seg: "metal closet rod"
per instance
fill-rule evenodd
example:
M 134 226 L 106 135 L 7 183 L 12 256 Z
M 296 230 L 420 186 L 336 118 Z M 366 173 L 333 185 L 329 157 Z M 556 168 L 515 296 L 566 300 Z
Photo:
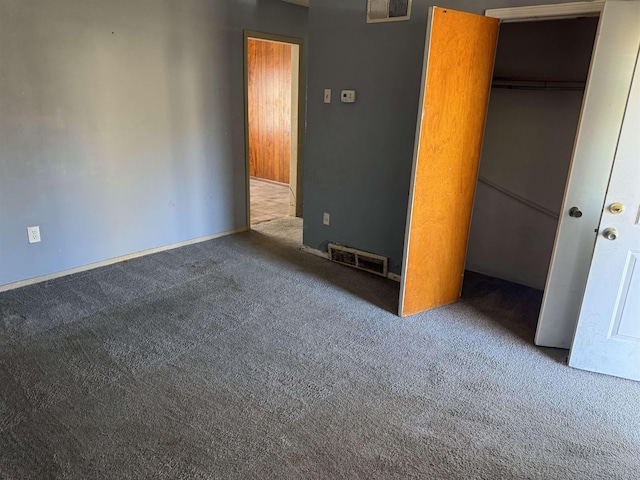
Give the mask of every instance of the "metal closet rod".
M 515 76 L 517 77 L 495 76 L 493 79 L 492 88 L 523 90 L 554 90 L 577 91 L 583 91 L 587 82 L 581 80 L 571 80 L 548 78 Z

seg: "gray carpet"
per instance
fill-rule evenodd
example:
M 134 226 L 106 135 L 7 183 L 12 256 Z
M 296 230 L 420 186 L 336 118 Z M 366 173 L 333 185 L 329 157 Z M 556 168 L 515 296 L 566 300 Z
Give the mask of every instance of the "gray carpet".
M 563 364 L 566 351 L 538 349 L 531 344 L 541 294 L 534 290 L 468 273 L 462 302 L 403 320 L 396 317 L 398 284 L 300 252 L 301 221 L 289 218 L 257 226 L 252 232 L 219 239 L 0 294 L 0 478 L 131 479 L 287 479 L 498 478 L 557 479 L 639 478 L 640 472 L 640 384 L 568 368 Z

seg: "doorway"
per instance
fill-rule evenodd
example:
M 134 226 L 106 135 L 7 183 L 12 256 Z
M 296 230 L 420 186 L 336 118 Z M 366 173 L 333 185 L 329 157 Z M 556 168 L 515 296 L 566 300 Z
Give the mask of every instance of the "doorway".
M 573 147 L 570 171 L 566 184 L 550 262 L 544 286 L 544 294 L 535 337 L 535 345 L 570 349 L 577 324 L 608 183 L 627 101 L 637 53 L 639 34 L 637 27 L 638 4 L 612 1 L 553 5 L 487 10 L 486 15 L 502 19 L 502 22 L 541 20 L 595 16 L 599 19 L 586 88 L 583 97 L 578 130 Z
M 466 269 L 544 291 L 554 246 L 583 100 L 599 20 L 598 16 L 578 18 L 509 23 L 500 25 L 493 77 L 467 251 Z
M 293 38 L 257 32 L 244 31 L 245 81 L 245 132 L 247 191 L 247 226 L 253 225 L 288 216 L 302 216 L 302 208 L 299 177 L 301 160 L 300 135 L 302 128 L 303 110 L 301 65 L 302 39 Z

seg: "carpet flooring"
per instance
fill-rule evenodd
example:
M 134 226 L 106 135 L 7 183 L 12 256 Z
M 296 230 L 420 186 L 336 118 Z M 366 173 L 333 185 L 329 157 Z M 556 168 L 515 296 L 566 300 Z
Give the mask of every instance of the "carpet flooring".
M 475 274 L 468 274 L 461 302 L 402 320 L 396 316 L 398 284 L 300 252 L 302 222 L 289 217 L 258 226 L 252 231 L 129 261 L 0 294 L 0 478 L 5 479 L 492 479 L 635 479 L 640 475 L 640 384 L 568 368 L 564 363 L 567 351 L 535 348 L 532 343 L 540 292 Z

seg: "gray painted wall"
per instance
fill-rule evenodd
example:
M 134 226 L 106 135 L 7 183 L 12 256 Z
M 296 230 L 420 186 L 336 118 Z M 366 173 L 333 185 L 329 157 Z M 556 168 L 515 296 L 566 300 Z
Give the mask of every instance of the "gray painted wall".
M 558 220 L 504 193 L 509 192 L 558 215 L 560 211 L 583 98 L 583 91 L 545 91 L 492 89 L 489 106 L 479 176 L 503 191 L 497 190 L 480 181 L 476 194 L 467 259 L 468 269 L 541 289 L 544 287 L 553 248 Z M 494 75 L 586 81 L 598 22 L 597 17 L 585 19 L 505 24 L 501 26 Z
M 390 270 L 399 274 L 401 267 L 409 187 L 420 87 L 428 7 L 434 3 L 426 0 L 414 0 L 411 21 L 366 25 L 366 0 L 324 0 L 311 2 L 309 17 L 310 50 L 309 55 L 307 117 L 307 146 L 305 154 L 304 189 L 304 243 L 312 248 L 324 250 L 328 241 L 337 242 L 390 257 Z M 485 9 L 523 5 L 519 0 L 442 0 L 438 6 L 483 14 Z M 346 105 L 336 101 L 338 90 L 347 88 L 357 89 L 358 101 L 354 104 Z M 323 88 L 333 88 L 334 102 L 328 105 L 323 103 Z M 331 225 L 325 226 L 322 222 L 323 211 L 331 213 Z M 527 4 L 563 3 L 549 0 L 530 0 Z
M 306 38 L 308 9 L 276 0 L 0 0 L 0 281 L 0 285 L 81 266 L 135 252 L 237 229 L 246 225 L 243 91 L 243 28 Z M 27 244 L 26 226 L 40 225 L 42 243 Z

